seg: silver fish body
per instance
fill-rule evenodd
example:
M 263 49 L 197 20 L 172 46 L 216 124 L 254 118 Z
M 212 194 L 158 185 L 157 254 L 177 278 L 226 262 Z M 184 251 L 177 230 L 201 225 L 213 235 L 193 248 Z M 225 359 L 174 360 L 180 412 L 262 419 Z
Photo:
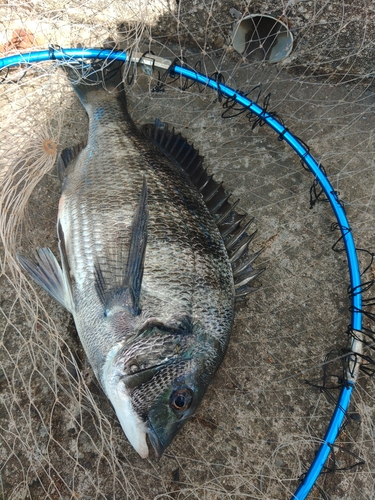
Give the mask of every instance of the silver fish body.
M 232 263 L 223 237 L 201 194 L 182 168 L 136 128 L 127 111 L 118 62 L 113 62 L 82 81 L 80 72 L 68 66 L 66 72 L 89 117 L 89 130 L 87 144 L 64 152 L 59 162 L 62 187 L 57 224 L 62 265 L 62 270 L 49 249 L 39 249 L 37 264 L 19 256 L 20 264 L 52 295 L 72 313 L 81 342 L 96 376 L 114 408 L 124 431 L 132 445 L 143 458 L 148 456 L 146 434 L 159 457 L 178 430 L 195 411 L 225 354 L 233 322 L 236 291 Z M 249 264 L 241 262 L 244 284 L 255 276 Z

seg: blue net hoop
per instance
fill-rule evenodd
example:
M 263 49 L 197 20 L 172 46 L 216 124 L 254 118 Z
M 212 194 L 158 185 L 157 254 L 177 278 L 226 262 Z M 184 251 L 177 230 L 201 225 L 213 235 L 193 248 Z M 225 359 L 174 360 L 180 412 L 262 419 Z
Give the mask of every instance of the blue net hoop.
M 171 76 L 178 75 L 198 83 L 213 90 L 221 95 L 234 101 L 257 117 L 277 133 L 279 139 L 284 141 L 294 150 L 311 172 L 319 183 L 330 204 L 336 218 L 344 243 L 348 266 L 350 280 L 351 298 L 351 327 L 360 339 L 362 327 L 362 296 L 360 272 L 356 249 L 350 225 L 340 201 L 327 176 L 318 163 L 310 153 L 307 147 L 280 122 L 277 118 L 257 104 L 229 86 L 183 65 L 172 63 L 168 70 Z M 349 358 L 349 367 L 345 383 L 342 387 L 334 410 L 324 436 L 315 457 L 297 489 L 290 499 L 303 500 L 308 496 L 324 466 L 342 426 L 351 398 L 356 381 L 359 363 L 356 354 L 361 354 L 361 342 L 353 339 L 351 347 L 352 354 Z M 79 59 L 100 59 L 109 60 L 118 59 L 128 63 L 128 53 L 108 49 L 82 48 L 51 48 L 47 50 L 31 52 L 0 58 L 0 71 L 12 67 L 46 61 L 61 61 L 65 63 L 71 63 Z

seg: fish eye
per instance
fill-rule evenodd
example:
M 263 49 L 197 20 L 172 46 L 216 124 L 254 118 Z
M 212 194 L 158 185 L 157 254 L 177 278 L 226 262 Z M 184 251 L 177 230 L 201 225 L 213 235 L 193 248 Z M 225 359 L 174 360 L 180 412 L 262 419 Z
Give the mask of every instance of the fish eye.
M 179 389 L 173 392 L 170 399 L 170 405 L 173 410 L 177 412 L 183 412 L 189 409 L 192 403 L 193 399 L 193 391 L 188 388 L 182 388 L 184 389 Z

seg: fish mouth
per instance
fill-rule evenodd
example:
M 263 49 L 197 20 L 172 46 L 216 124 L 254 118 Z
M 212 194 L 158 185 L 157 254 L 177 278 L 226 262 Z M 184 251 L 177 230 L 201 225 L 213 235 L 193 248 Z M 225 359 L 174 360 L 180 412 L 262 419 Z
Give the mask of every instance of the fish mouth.
M 150 421 L 148 419 L 148 428 L 147 432 L 148 438 L 155 452 L 157 458 L 160 458 L 163 454 L 165 450 L 166 446 L 162 444 L 152 425 Z
M 157 425 L 157 430 L 155 430 L 155 426 L 151 423 L 152 415 L 147 418 L 147 427 L 146 431 L 149 443 L 151 444 L 154 450 L 156 457 L 159 458 L 162 456 L 165 450 L 170 444 L 176 434 L 188 419 L 184 418 L 177 421 L 173 420 L 172 422 L 164 421 L 163 425 L 159 426 L 157 421 L 153 423 Z

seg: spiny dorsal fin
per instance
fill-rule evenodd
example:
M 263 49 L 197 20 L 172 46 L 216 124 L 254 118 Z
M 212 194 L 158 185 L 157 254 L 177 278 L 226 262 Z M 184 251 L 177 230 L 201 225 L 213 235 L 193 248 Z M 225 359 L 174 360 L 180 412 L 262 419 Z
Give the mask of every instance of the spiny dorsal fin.
M 96 290 L 103 304 L 106 315 L 125 309 L 137 316 L 140 312 L 140 299 L 141 289 L 144 267 L 144 262 L 147 243 L 147 225 L 148 221 L 147 186 L 146 180 L 144 176 L 143 184 L 138 206 L 135 212 L 133 222 L 127 262 L 124 271 L 124 275 L 121 286 L 115 289 L 108 284 L 100 264 L 96 264 Z
M 234 273 L 239 266 L 242 270 L 239 282 L 235 276 L 236 297 L 242 297 L 257 289 L 248 284 L 265 269 L 257 271 L 252 268 L 251 264 L 262 251 L 249 255 L 248 246 L 255 234 L 247 235 L 247 230 L 254 219 L 241 226 L 246 216 L 238 213 L 235 209 L 239 200 L 232 204 L 229 200 L 230 195 L 221 184 L 214 180 L 212 175 L 208 175 L 203 166 L 203 158 L 195 148 L 187 142 L 180 133 L 176 134 L 174 129 L 170 130 L 166 124 L 156 120 L 154 124 L 147 124 L 143 126 L 143 131 L 148 138 L 162 150 L 164 154 L 185 171 L 193 184 L 202 195 L 207 207 L 217 224 L 227 249 Z

